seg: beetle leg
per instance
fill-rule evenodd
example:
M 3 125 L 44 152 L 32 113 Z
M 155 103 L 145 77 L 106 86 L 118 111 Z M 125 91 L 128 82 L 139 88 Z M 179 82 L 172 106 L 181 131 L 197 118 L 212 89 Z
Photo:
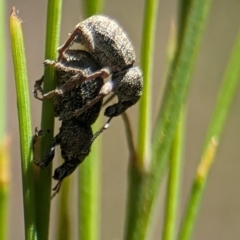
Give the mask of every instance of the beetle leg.
M 56 70 L 60 71 L 64 71 L 69 73 L 74 74 L 81 72 L 84 72 L 79 69 L 73 68 L 68 66 L 67 68 L 63 63 L 60 62 L 56 62 L 51 60 L 45 60 L 44 63 L 45 66 L 51 66 L 55 68 Z
M 96 77 L 100 77 L 103 79 L 107 78 L 111 74 L 108 68 L 102 68 L 102 69 L 93 73 L 89 75 L 88 75 L 83 71 L 79 69 L 74 69 L 74 70 L 77 74 L 71 77 L 61 88 L 63 92 L 66 92 L 77 87 L 84 81 L 92 80 L 98 78 Z M 68 72 L 67 67 L 64 71 Z M 71 68 L 69 68 L 70 70 L 71 73 Z
M 37 97 L 34 95 L 37 99 L 42 101 L 53 98 L 55 96 L 62 96 L 63 93 L 61 89 L 57 89 L 53 90 L 47 93 L 42 95 L 42 97 L 38 97 L 37 95 Z
M 91 145 L 95 139 L 105 130 L 108 129 L 108 128 L 110 124 L 110 120 L 111 122 L 112 118 L 109 118 L 105 124 L 94 134 L 90 142 Z
M 37 129 L 39 128 L 35 127 L 35 135 L 33 137 L 33 148 L 35 148 L 35 146 L 38 142 L 41 137 L 45 136 L 46 133 L 50 133 L 49 132 L 48 128 L 47 130 L 41 130 L 43 129 L 39 130 Z
M 38 90 L 42 95 L 43 93 L 43 91 L 42 84 L 44 80 L 44 76 L 42 76 L 41 79 L 35 81 L 33 93 L 35 98 L 41 100 L 38 96 Z
M 59 58 L 58 56 L 58 61 L 60 61 L 63 57 L 64 59 L 64 51 L 70 47 L 75 41 L 77 38 L 80 39 L 82 38 L 80 37 L 85 35 L 80 27 L 77 26 L 79 25 L 77 25 L 73 32 L 69 35 L 69 37 L 65 43 L 61 46 L 58 48 Z M 81 41 L 78 42 L 82 43 Z
M 47 150 L 43 157 L 43 160 L 40 162 L 39 162 L 35 160 L 34 161 L 36 165 L 42 168 L 44 168 L 48 166 L 50 164 L 54 157 L 55 153 L 55 147 L 60 144 L 61 138 L 60 140 L 60 136 L 58 133 L 53 139 L 52 143 L 48 149 Z

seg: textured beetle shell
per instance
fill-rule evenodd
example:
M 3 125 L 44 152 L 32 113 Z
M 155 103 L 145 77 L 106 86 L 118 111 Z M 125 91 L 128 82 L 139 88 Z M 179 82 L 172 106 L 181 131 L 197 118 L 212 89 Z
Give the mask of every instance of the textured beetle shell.
M 103 67 L 109 67 L 112 72 L 120 71 L 127 66 L 132 66 L 136 58 L 133 46 L 132 45 L 125 32 L 119 26 L 116 22 L 109 18 L 105 16 L 95 15 L 79 23 L 79 24 L 75 27 L 79 29 L 80 33 L 75 41 L 79 42 L 85 46 L 91 55 L 93 59 Z
M 77 121 L 63 121 L 62 125 L 60 129 L 61 149 L 61 154 L 65 161 L 68 161 L 74 159 L 78 159 L 79 163 L 83 161 L 85 157 L 89 154 L 90 150 L 90 146 L 89 143 L 90 143 L 93 136 L 92 130 L 90 126 L 84 126 L 80 125 Z
M 114 82 L 115 84 L 114 91 L 118 97 L 121 101 L 131 100 L 134 97 L 132 96 L 139 97 L 142 95 L 142 83 L 143 85 L 142 73 L 138 67 L 133 67 L 124 71 L 117 73 L 113 75 Z
M 64 92 L 62 96 L 58 96 L 54 97 L 54 106 L 55 116 L 58 116 L 62 120 L 68 119 L 69 112 L 72 112 L 82 107 L 89 101 L 95 98 L 98 93 L 103 85 L 103 80 L 100 78 L 96 78 L 96 79 L 85 81 L 80 85 L 70 91 Z M 67 50 L 65 54 L 65 58 L 60 62 L 66 67 L 71 67 L 71 68 L 84 70 L 85 74 L 90 74 L 98 69 L 99 69 L 98 65 L 93 61 L 88 53 L 84 51 L 78 50 Z M 93 124 L 96 120 L 98 116 L 101 109 L 102 101 L 102 99 L 91 108 L 86 111 L 80 116 L 74 117 L 79 123 L 84 124 L 89 126 Z M 75 74 L 67 72 L 58 70 L 56 71 L 57 81 L 57 88 L 61 88 L 61 86 L 69 80 Z

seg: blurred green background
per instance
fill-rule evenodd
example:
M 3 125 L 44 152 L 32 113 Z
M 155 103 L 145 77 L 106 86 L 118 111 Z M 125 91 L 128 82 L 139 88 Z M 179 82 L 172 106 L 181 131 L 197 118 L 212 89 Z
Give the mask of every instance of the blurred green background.
M 182 185 L 182 199 L 180 212 L 184 210 L 185 203 L 198 162 L 207 125 L 209 121 L 216 97 L 229 56 L 240 26 L 240 0 L 215 0 L 212 5 L 193 76 L 194 80 L 189 93 L 188 104 L 186 144 L 184 159 L 184 171 Z M 239 90 L 231 111 L 216 158 L 216 162 L 211 173 L 198 220 L 192 239 L 196 240 L 215 239 L 221 240 L 232 239 L 240 239 L 239 223 L 240 219 L 240 193 L 237 186 L 240 181 L 240 153 L 238 147 L 240 143 L 240 92 Z M 102 205 L 101 228 L 101 239 L 108 240 L 119 240 L 123 238 L 123 233 L 125 208 L 128 153 L 124 129 L 122 121 L 120 117 L 112 121 L 110 129 L 103 134 L 102 188 L 102 196 L 100 200 Z M 10 240 L 24 239 L 22 191 L 21 186 L 21 172 L 18 127 L 14 80 L 10 46 L 8 26 L 6 26 L 7 43 L 8 89 L 8 104 L 7 108 L 8 120 L 8 132 L 11 138 L 11 169 L 10 222 Z M 43 73 L 44 50 L 47 1 L 8 0 L 6 8 L 6 23 L 13 5 L 19 10 L 19 15 L 23 22 L 22 26 L 24 35 L 26 51 L 30 92 L 32 92 L 34 81 L 40 78 Z M 155 116 L 160 103 L 160 97 L 166 66 L 166 50 L 169 37 L 170 25 L 176 21 L 177 7 L 177 1 L 161 0 L 159 6 L 155 57 L 154 66 L 153 116 Z M 103 13 L 117 20 L 127 32 L 135 47 L 138 58 L 140 54 L 140 48 L 144 1 L 140 0 L 105 1 Z M 68 33 L 72 31 L 77 23 L 83 19 L 81 3 L 77 0 L 63 2 L 63 9 L 61 43 L 65 41 Z M 32 120 L 32 129 L 40 125 L 41 103 L 31 96 Z M 50 239 L 54 239 L 54 216 L 56 216 L 56 204 L 58 200 L 57 196 L 52 202 Z M 135 130 L 137 106 L 133 106 L 128 112 Z M 159 218 L 154 234 L 154 239 L 160 239 L 162 218 Z M 160 214 L 163 210 L 164 196 L 160 193 L 158 210 Z M 71 182 L 75 186 L 77 172 L 71 175 Z M 76 196 L 73 185 L 72 199 L 76 202 Z M 76 211 L 72 209 L 72 219 L 76 218 Z M 56 133 L 60 125 L 56 120 Z

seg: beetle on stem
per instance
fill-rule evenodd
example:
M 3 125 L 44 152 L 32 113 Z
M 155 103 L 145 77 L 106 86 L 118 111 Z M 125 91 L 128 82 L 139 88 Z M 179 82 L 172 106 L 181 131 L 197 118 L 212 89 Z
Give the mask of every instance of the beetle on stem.
M 137 67 L 133 67 L 133 65 L 136 60 L 134 49 L 126 34 L 115 21 L 105 16 L 95 15 L 79 23 L 66 42 L 58 49 L 59 53 L 59 57 L 57 62 L 48 60 L 44 61 L 46 65 L 51 65 L 56 69 L 74 74 L 65 86 L 63 86 L 63 89 L 70 91 L 80 84 L 83 81 L 88 81 L 97 77 L 100 77 L 104 79 L 111 75 L 111 79 L 103 85 L 96 97 L 80 108 L 68 114 L 69 119 L 80 115 L 90 108 L 100 100 L 111 92 L 116 93 L 119 102 L 106 108 L 104 115 L 108 117 L 114 117 L 119 115 L 125 111 L 128 108 L 136 103 L 140 99 L 142 92 L 142 87 L 143 83 L 141 70 Z M 66 52 L 74 43 L 79 43 L 84 46 L 86 50 L 94 61 L 99 65 L 100 69 L 90 74 L 87 73 L 81 69 L 77 69 L 65 66 L 61 62 Z M 57 91 L 43 94 L 42 98 L 45 99 L 60 93 Z

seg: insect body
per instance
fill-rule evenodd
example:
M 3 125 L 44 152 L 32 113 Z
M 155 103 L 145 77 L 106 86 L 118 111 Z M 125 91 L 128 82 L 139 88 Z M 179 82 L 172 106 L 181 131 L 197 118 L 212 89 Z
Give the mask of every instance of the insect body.
M 62 125 L 58 134 L 53 139 L 52 143 L 44 155 L 42 161 L 38 162 L 35 159 L 35 162 L 39 167 L 44 168 L 53 160 L 56 146 L 60 144 L 61 154 L 65 162 L 54 171 L 53 178 L 59 181 L 59 184 L 53 189 L 58 191 L 62 180 L 67 176 L 71 174 L 90 152 L 91 145 L 94 140 L 104 129 L 102 129 L 93 135 L 91 126 L 96 120 L 99 114 L 101 108 L 102 102 L 101 100 L 82 114 L 81 116 L 76 116 L 69 120 L 67 119 L 67 115 L 69 112 L 82 107 L 89 101 L 95 98 L 103 84 L 103 80 L 99 77 L 92 80 L 83 82 L 76 86 L 75 88 L 65 92 L 62 88 L 63 85 L 66 85 L 71 78 L 72 74 L 61 70 L 56 70 L 57 82 L 57 87 L 54 91 L 62 94 L 53 94 L 49 97 L 54 97 L 54 108 L 55 116 L 60 118 L 62 121 Z M 90 73 L 98 69 L 98 65 L 96 65 L 87 52 L 78 50 L 67 50 L 64 58 L 62 58 L 61 63 L 74 69 L 81 69 L 87 73 Z M 34 94 L 37 98 L 37 90 L 42 91 L 41 85 L 44 78 L 36 81 Z M 38 138 L 39 132 L 36 132 L 35 141 L 36 142 Z
M 62 156 L 65 161 L 62 165 L 55 170 L 53 178 L 57 180 L 61 183 L 62 179 L 71 174 L 74 170 L 84 159 L 89 153 L 93 141 L 108 125 L 112 117 L 118 116 L 131 106 L 135 104 L 141 97 L 143 83 L 141 69 L 133 66 L 136 60 L 134 49 L 126 34 L 116 22 L 105 16 L 95 15 L 78 24 L 66 42 L 58 49 L 59 53 L 58 61 L 45 60 L 45 64 L 53 66 L 55 68 L 58 81 L 57 88 L 50 92 L 44 94 L 41 86 L 43 78 L 35 82 L 34 96 L 42 101 L 50 98 L 54 98 L 54 108 L 55 116 L 62 120 L 62 125 L 59 133 L 55 136 L 51 145 L 45 154 L 41 162 L 36 162 L 37 165 L 43 168 L 47 166 L 53 159 L 56 145 L 60 145 Z M 110 118 L 106 125 L 93 135 L 91 128 L 91 124 L 95 122 L 99 114 L 103 98 L 111 92 L 118 96 L 118 102 L 106 108 L 104 115 Z M 70 49 L 73 43 L 79 43 L 84 46 L 86 51 Z M 110 80 L 103 84 L 103 79 L 110 77 Z M 39 91 L 42 96 L 38 96 Z M 56 189 L 59 189 L 57 184 Z
M 90 55 L 86 51 L 78 50 L 67 50 L 65 55 L 60 61 L 55 64 L 58 66 L 63 66 L 60 68 L 56 66 L 56 74 L 57 84 L 56 89 L 46 94 L 43 94 L 42 84 L 43 82 L 43 77 L 35 83 L 34 90 L 34 95 L 37 99 L 42 100 L 46 100 L 53 97 L 54 103 L 54 109 L 55 117 L 60 117 L 60 120 L 67 120 L 70 112 L 75 110 L 87 104 L 90 100 L 94 99 L 97 94 L 103 85 L 103 80 L 99 77 L 91 81 L 84 81 L 84 77 L 79 75 L 76 76 L 75 71 L 82 71 L 86 74 L 90 74 L 98 69 L 99 69 L 98 65 L 92 60 Z M 101 100 L 92 110 L 87 111 L 80 116 L 74 118 L 80 122 L 86 122 L 90 125 L 95 122 L 99 114 L 102 102 Z M 68 86 L 73 76 L 74 80 L 78 76 L 78 84 L 73 88 L 69 88 Z M 43 95 L 43 97 L 38 97 L 38 91 L 40 91 Z M 65 71 L 65 69 L 72 69 L 72 71 Z
M 53 189 L 58 191 L 58 190 L 63 179 L 71 174 L 90 152 L 91 145 L 94 139 L 92 131 L 91 126 L 87 126 L 79 124 L 75 119 L 70 121 L 63 121 L 59 132 L 53 139 L 52 143 L 44 155 L 42 162 L 35 162 L 39 167 L 43 168 L 47 167 L 49 163 L 53 160 L 55 152 L 55 146 L 60 145 L 61 150 L 61 154 L 65 162 L 62 165 L 55 169 L 53 177 L 54 179 L 59 181 L 59 184 Z
M 89 18 L 77 25 L 75 29 L 66 42 L 59 49 L 59 58 L 57 62 L 47 60 L 45 63 L 53 66 L 57 69 L 63 70 L 67 72 L 75 73 L 75 77 L 73 77 L 66 88 L 73 89 L 83 80 L 77 76 L 84 76 L 84 81 L 94 79 L 97 77 L 108 78 L 111 74 L 111 79 L 103 85 L 98 94 L 94 99 L 81 108 L 76 110 L 69 114 L 69 118 L 80 115 L 97 102 L 111 92 L 114 92 L 118 97 L 118 103 L 108 107 L 105 111 L 105 116 L 112 117 L 118 116 L 128 108 L 136 103 L 139 99 L 142 93 L 142 74 L 139 67 L 133 67 L 133 65 L 136 60 L 134 49 L 126 34 L 116 22 L 105 16 L 97 15 Z M 82 44 L 89 53 L 91 57 L 101 68 L 90 74 L 86 73 L 85 71 L 73 69 L 60 64 L 66 52 L 74 42 Z M 47 97 L 45 94 L 42 98 Z
M 60 57 L 65 50 L 69 48 L 73 42 L 77 42 L 85 46 L 87 50 L 95 61 L 102 67 L 109 68 L 110 72 L 118 72 L 128 66 L 132 66 L 136 59 L 134 49 L 126 34 L 115 21 L 105 16 L 99 15 L 95 15 L 79 23 L 67 41 L 59 49 Z

